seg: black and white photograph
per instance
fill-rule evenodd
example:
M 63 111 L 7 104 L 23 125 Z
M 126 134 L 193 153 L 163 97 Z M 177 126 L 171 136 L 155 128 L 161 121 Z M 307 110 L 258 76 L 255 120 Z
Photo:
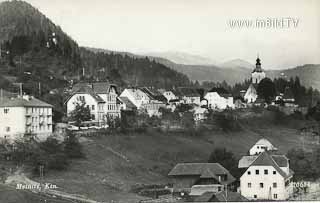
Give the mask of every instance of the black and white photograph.
M 267 202 L 320 201 L 320 1 L 314 0 L 0 0 L 0 203 L 173 203 L 196 202 Z

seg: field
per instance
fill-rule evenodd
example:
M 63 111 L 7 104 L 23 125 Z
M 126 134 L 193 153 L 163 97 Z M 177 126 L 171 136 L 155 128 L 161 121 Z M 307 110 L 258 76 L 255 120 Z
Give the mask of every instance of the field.
M 67 171 L 59 172 L 51 172 L 45 176 L 46 182 L 57 184 L 61 190 L 74 194 L 80 194 L 91 199 L 101 201 L 136 202 L 147 197 L 142 197 L 132 192 L 133 188 L 140 185 L 161 184 L 169 184 L 170 180 L 167 175 L 171 168 L 176 164 L 180 162 L 206 162 L 211 152 L 218 147 L 224 147 L 233 152 L 237 158 L 245 155 L 251 146 L 262 137 L 266 138 L 272 142 L 279 149 L 281 153 L 286 153 L 289 149 L 302 147 L 298 125 L 280 125 L 276 125 L 265 119 L 251 119 L 241 121 L 243 130 L 236 132 L 229 133 L 218 131 L 207 132 L 200 136 L 189 136 L 181 134 L 169 134 L 153 131 L 149 133 L 115 136 L 117 135 L 109 135 L 98 137 L 84 137 L 80 138 L 86 157 L 85 159 L 73 161 L 70 167 Z M 316 146 L 306 143 L 309 149 Z

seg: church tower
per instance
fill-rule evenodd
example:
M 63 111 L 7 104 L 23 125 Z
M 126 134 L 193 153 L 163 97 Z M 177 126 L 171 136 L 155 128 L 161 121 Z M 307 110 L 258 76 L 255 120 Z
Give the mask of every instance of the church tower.
M 252 73 L 251 78 L 253 84 L 259 84 L 261 80 L 265 78 L 266 77 L 265 73 L 262 69 L 261 66 L 261 62 L 259 56 L 258 56 L 256 60 L 256 66 Z

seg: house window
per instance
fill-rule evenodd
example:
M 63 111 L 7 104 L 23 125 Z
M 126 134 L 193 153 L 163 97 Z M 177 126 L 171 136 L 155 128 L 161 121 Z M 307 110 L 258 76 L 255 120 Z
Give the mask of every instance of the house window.
M 273 195 L 274 199 L 277 199 L 277 194 L 275 194 Z
M 277 183 L 273 183 L 273 188 L 277 188 Z
M 256 175 L 259 175 L 259 170 L 256 170 Z
M 221 191 L 221 187 L 219 185 L 218 190 L 219 191 Z
M 248 183 L 248 188 L 251 188 L 252 184 L 250 183 Z
M 8 114 L 9 110 L 10 109 L 6 108 L 4 110 L 4 114 Z
M 266 175 L 268 175 L 268 170 L 266 168 L 264 171 L 265 176 Z
M 95 115 L 93 113 L 91 116 L 92 120 L 95 120 Z
M 276 173 L 276 171 L 273 171 L 274 176 Z
M 263 183 L 260 183 L 260 188 L 263 188 L 264 187 Z
M 251 171 L 248 171 L 247 174 L 250 175 L 251 175 Z
M 10 132 L 10 127 L 6 127 L 6 132 Z
M 92 110 L 95 110 L 95 105 L 92 105 Z
M 254 195 L 255 200 L 257 197 L 257 195 Z

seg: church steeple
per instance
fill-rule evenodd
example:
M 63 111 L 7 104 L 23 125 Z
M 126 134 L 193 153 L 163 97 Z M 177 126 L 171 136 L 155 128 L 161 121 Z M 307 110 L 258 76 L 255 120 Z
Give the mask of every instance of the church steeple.
M 253 71 L 252 74 L 252 83 L 254 84 L 258 84 L 264 77 L 265 79 L 265 74 L 262 69 L 261 66 L 261 61 L 259 57 L 259 53 L 257 56 L 256 62 L 256 66 Z

